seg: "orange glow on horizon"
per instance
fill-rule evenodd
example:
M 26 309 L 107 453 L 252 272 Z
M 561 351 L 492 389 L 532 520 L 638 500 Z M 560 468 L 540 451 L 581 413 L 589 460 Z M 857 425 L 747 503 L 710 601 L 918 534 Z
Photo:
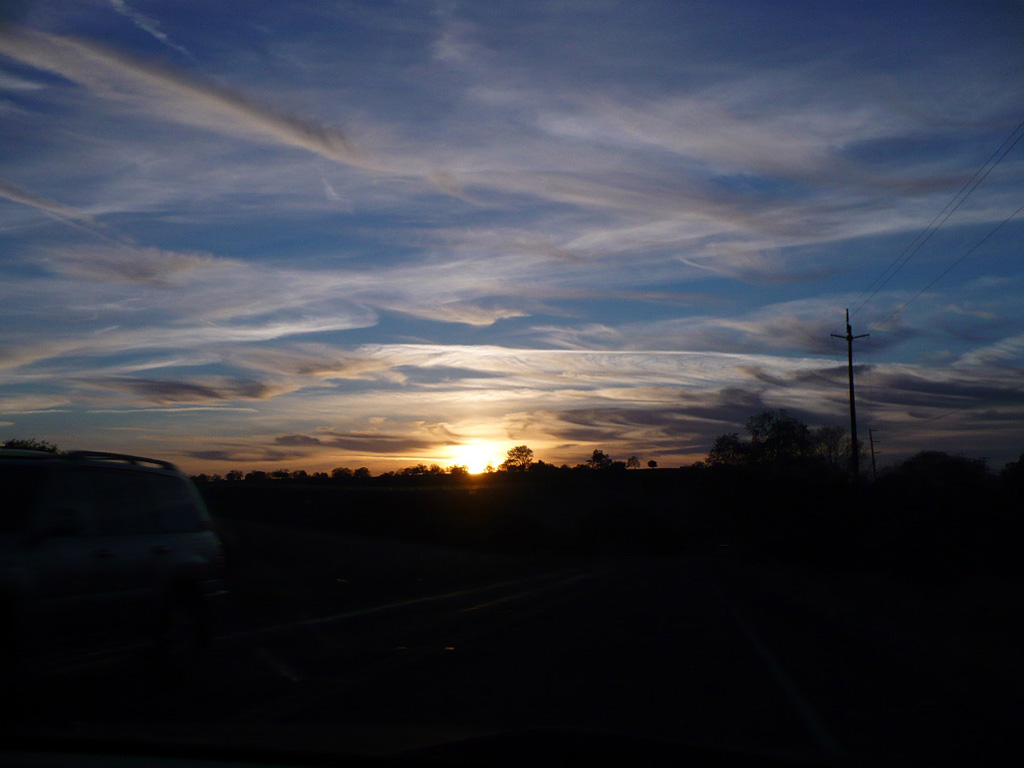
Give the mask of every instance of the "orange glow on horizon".
M 507 450 L 503 445 L 495 443 L 484 443 L 472 442 L 462 445 L 454 446 L 451 460 L 453 464 L 466 466 L 470 473 L 476 474 L 483 473 L 489 463 L 495 468 L 504 461 Z

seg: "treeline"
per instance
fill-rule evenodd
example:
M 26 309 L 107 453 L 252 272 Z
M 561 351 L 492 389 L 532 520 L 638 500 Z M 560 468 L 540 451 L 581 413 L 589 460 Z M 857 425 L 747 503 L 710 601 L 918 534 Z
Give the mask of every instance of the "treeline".
M 735 432 L 718 435 L 703 462 L 665 474 L 685 474 L 692 483 L 707 472 L 703 482 L 726 482 L 745 487 L 807 487 L 834 486 L 833 492 L 851 481 L 850 468 L 854 447 L 844 428 L 834 424 L 811 428 L 784 410 L 767 410 L 751 417 L 746 424 L 747 438 Z M 574 466 L 558 465 L 539 460 L 527 445 L 517 445 L 507 451 L 506 458 L 498 467 L 488 466 L 484 473 L 474 475 L 463 465 L 420 464 L 374 475 L 367 467 L 336 467 L 329 472 L 285 469 L 248 471 L 232 470 L 223 475 L 202 473 L 191 476 L 197 484 L 263 484 L 267 483 L 360 486 L 481 484 L 508 479 L 609 478 L 643 466 L 636 455 L 617 461 L 604 451 L 596 448 L 588 459 Z M 1024 493 L 1024 453 L 997 475 L 990 471 L 985 461 L 933 451 L 923 451 L 900 463 L 881 470 L 877 479 L 878 490 L 890 496 L 909 498 L 934 497 L 944 504 L 964 496 L 998 488 L 1017 499 Z M 64 453 L 55 443 L 36 439 L 9 439 L 0 443 L 0 448 Z M 862 480 L 873 479 L 867 461 L 860 461 Z M 647 469 L 658 469 L 658 461 L 646 461 Z M 859 455 L 863 453 L 863 445 L 856 446 Z
M 743 438 L 736 432 L 721 434 L 715 440 L 704 461 L 696 467 L 730 472 L 739 477 L 782 476 L 791 482 L 802 480 L 851 480 L 852 459 L 856 450 L 860 466 L 861 480 L 877 480 L 878 489 L 919 496 L 941 494 L 941 490 L 955 488 L 980 493 L 982 489 L 994 487 L 1001 481 L 1008 487 L 1019 486 L 1024 478 L 1024 453 L 1017 461 L 1009 463 L 998 476 L 990 471 L 985 460 L 951 455 L 944 452 L 925 450 L 897 464 L 884 468 L 876 477 L 860 440 L 855 447 L 842 426 L 826 425 L 813 429 L 783 409 L 765 411 L 750 418 L 746 424 L 747 437 Z
M 783 466 L 813 470 L 823 470 L 833 473 L 843 473 L 849 468 L 855 449 L 858 455 L 864 450 L 860 440 L 855 447 L 843 427 L 838 425 L 823 425 L 813 429 L 783 409 L 779 410 L 770 409 L 753 416 L 746 423 L 747 438 L 741 438 L 737 432 L 721 434 L 715 440 L 704 462 L 707 466 Z
M 705 461 L 687 467 L 634 471 L 600 451 L 573 467 L 536 460 L 528 446 L 516 446 L 496 471 L 478 476 L 426 464 L 380 475 L 340 468 L 328 473 L 233 473 L 230 477 L 198 484 L 214 516 L 249 518 L 315 528 L 406 539 L 510 554 L 561 553 L 572 555 L 598 553 L 714 554 L 827 569 L 878 570 L 910 580 L 950 583 L 980 572 L 1024 579 L 1018 551 L 1024 528 L 1024 456 L 996 475 L 981 461 L 934 451 L 922 452 L 880 473 L 877 482 L 852 482 L 842 453 L 823 450 L 820 430 L 809 429 L 784 412 L 767 412 L 751 419 L 747 436 L 717 440 Z
M 758 485 L 780 482 L 794 486 L 805 484 L 816 486 L 826 483 L 840 487 L 853 481 L 851 469 L 856 450 L 861 481 L 878 480 L 884 487 L 913 486 L 917 493 L 945 484 L 975 488 L 992 485 L 1003 477 L 1007 485 L 1020 484 L 1024 457 L 1009 464 L 997 478 L 983 461 L 926 450 L 901 463 L 883 469 L 877 476 L 860 440 L 855 447 L 843 426 L 825 425 L 812 428 L 784 410 L 767 410 L 751 416 L 745 426 L 747 435 L 742 438 L 738 432 L 724 433 L 715 439 L 704 460 L 684 469 L 730 475 L 736 483 Z M 284 482 L 355 485 L 444 485 L 470 483 L 480 484 L 509 478 L 554 480 L 558 478 L 608 476 L 643 467 L 637 455 L 618 461 L 602 450 L 595 449 L 587 460 L 574 466 L 553 464 L 535 458 L 534 451 L 525 444 L 508 449 L 505 460 L 497 467 L 488 466 L 483 475 L 472 475 L 464 465 L 421 464 L 375 475 L 367 468 L 336 467 L 329 472 L 281 469 L 269 472 L 232 470 L 224 476 L 201 474 L 192 477 L 197 483 L 244 482 L 255 483 Z M 658 468 L 658 462 L 652 459 L 645 464 L 648 469 Z
M 640 459 L 634 455 L 625 460 L 616 460 L 600 449 L 595 449 L 585 462 L 572 466 L 566 464 L 558 465 L 534 459 L 534 451 L 524 444 L 508 449 L 506 458 L 498 467 L 488 466 L 482 474 L 474 475 L 463 465 L 420 464 L 375 475 L 367 468 L 336 467 L 329 472 L 308 472 L 303 469 L 296 470 L 280 469 L 268 472 L 258 470 L 247 472 L 232 470 L 224 475 L 204 473 L 192 476 L 193 481 L 201 484 L 212 483 L 240 483 L 293 482 L 323 484 L 367 485 L 422 483 L 440 484 L 480 482 L 491 476 L 498 478 L 508 476 L 552 477 L 594 472 L 609 473 L 641 468 Z M 658 461 L 649 460 L 646 467 L 653 469 L 658 467 Z

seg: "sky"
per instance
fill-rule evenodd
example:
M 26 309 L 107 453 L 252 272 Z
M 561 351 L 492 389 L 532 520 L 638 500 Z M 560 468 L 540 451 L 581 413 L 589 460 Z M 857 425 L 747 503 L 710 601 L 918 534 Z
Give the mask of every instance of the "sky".
M 582 2 L 186 2 L 6 2 L 0 29 L 0 438 L 41 438 L 68 447 L 170 458 L 192 473 L 366 466 L 376 473 L 421 463 L 481 468 L 522 443 L 550 464 L 582 464 L 595 449 L 671 468 L 701 460 L 713 441 L 767 408 L 784 408 L 810 425 L 849 424 L 846 347 L 844 310 L 850 309 L 855 353 L 859 436 L 873 432 L 880 466 L 926 449 L 986 458 L 995 470 L 1024 452 L 1024 124 L 1024 4 L 1017 2 Z

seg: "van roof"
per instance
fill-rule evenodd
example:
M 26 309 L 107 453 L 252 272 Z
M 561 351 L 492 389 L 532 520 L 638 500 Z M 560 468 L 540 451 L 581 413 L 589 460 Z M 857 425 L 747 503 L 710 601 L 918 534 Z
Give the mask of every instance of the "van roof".
M 175 472 L 180 470 L 172 463 L 164 460 L 127 454 L 95 451 L 73 451 L 61 454 L 44 451 L 20 449 L 0 449 L 0 459 L 16 459 L 82 461 L 125 464 L 142 467 L 147 466 Z

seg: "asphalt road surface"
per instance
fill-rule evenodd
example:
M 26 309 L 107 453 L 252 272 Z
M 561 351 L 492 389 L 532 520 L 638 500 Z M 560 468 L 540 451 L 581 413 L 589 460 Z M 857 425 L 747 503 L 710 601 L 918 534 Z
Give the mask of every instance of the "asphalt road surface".
M 382 754 L 482 735 L 548 728 L 635 735 L 663 742 L 706 745 L 828 763 L 894 761 L 900 764 L 982 764 L 1014 755 L 1022 718 L 1019 693 L 1012 682 L 951 661 L 932 649 L 908 645 L 878 629 L 827 616 L 725 557 L 678 557 L 557 562 L 511 578 L 470 581 L 432 591 L 391 589 L 353 599 L 324 597 L 299 612 L 231 609 L 208 656 L 189 673 L 166 675 L 129 647 L 51 659 L 13 707 L 15 732 L 277 745 Z

